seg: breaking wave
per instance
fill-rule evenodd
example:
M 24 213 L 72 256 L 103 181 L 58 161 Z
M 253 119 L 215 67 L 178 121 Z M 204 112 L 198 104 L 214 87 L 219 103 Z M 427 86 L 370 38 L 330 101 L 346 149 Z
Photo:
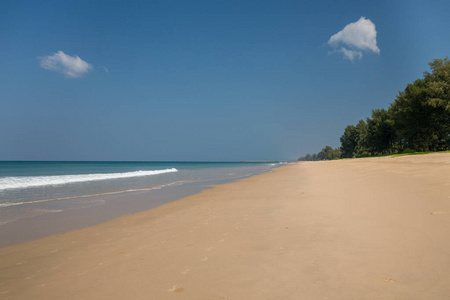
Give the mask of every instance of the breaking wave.
M 174 168 L 158 170 L 143 170 L 130 172 L 116 173 L 81 174 L 73 175 L 42 176 L 12 177 L 8 177 L 0 178 L 0 191 L 10 189 L 21 189 L 33 187 L 37 187 L 57 185 L 64 185 L 64 184 L 105 180 L 126 178 L 156 175 L 173 172 L 178 172 L 178 170 Z

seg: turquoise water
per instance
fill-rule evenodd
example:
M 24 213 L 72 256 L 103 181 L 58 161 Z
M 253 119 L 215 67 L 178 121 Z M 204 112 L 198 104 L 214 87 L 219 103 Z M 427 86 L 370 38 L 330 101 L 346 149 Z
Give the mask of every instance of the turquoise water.
M 273 163 L 227 162 L 0 162 L 0 225 L 24 218 L 50 213 L 56 213 L 67 210 L 103 205 L 102 196 L 140 191 L 150 191 L 176 185 L 181 186 L 191 183 L 196 183 L 233 180 L 269 171 L 279 164 Z M 152 201 L 150 196 L 148 201 Z

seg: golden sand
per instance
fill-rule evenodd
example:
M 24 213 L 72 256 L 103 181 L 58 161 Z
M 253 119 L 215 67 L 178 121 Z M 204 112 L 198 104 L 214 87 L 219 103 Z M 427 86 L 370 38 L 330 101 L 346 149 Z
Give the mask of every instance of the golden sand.
M 104 224 L 0 249 L 0 299 L 259 299 L 450 299 L 450 154 L 432 154 L 416 156 L 389 157 L 301 163 L 278 168 L 273 172 L 222 185 L 148 211 L 119 218 Z

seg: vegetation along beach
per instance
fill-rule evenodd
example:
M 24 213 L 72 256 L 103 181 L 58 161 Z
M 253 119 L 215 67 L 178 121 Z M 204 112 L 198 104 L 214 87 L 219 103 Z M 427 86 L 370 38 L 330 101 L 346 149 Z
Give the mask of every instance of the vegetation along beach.
M 0 300 L 50 299 L 135 300 L 450 300 L 450 2 L 441 0 L 419 1 L 345 1 L 169 0 L 58 1 L 0 0 Z

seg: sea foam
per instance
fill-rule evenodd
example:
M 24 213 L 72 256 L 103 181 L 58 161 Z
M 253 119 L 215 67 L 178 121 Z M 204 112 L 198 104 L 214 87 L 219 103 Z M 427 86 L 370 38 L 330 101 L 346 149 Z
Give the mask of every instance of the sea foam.
M 148 176 L 174 172 L 178 172 L 178 170 L 174 168 L 158 170 L 143 170 L 130 172 L 116 173 L 81 174 L 71 175 L 45 176 L 35 176 L 13 177 L 8 177 L 0 178 L 0 191 L 10 189 L 21 189 L 33 187 L 38 187 L 56 185 L 62 185 L 70 183 L 74 183 L 96 181 L 126 178 Z

